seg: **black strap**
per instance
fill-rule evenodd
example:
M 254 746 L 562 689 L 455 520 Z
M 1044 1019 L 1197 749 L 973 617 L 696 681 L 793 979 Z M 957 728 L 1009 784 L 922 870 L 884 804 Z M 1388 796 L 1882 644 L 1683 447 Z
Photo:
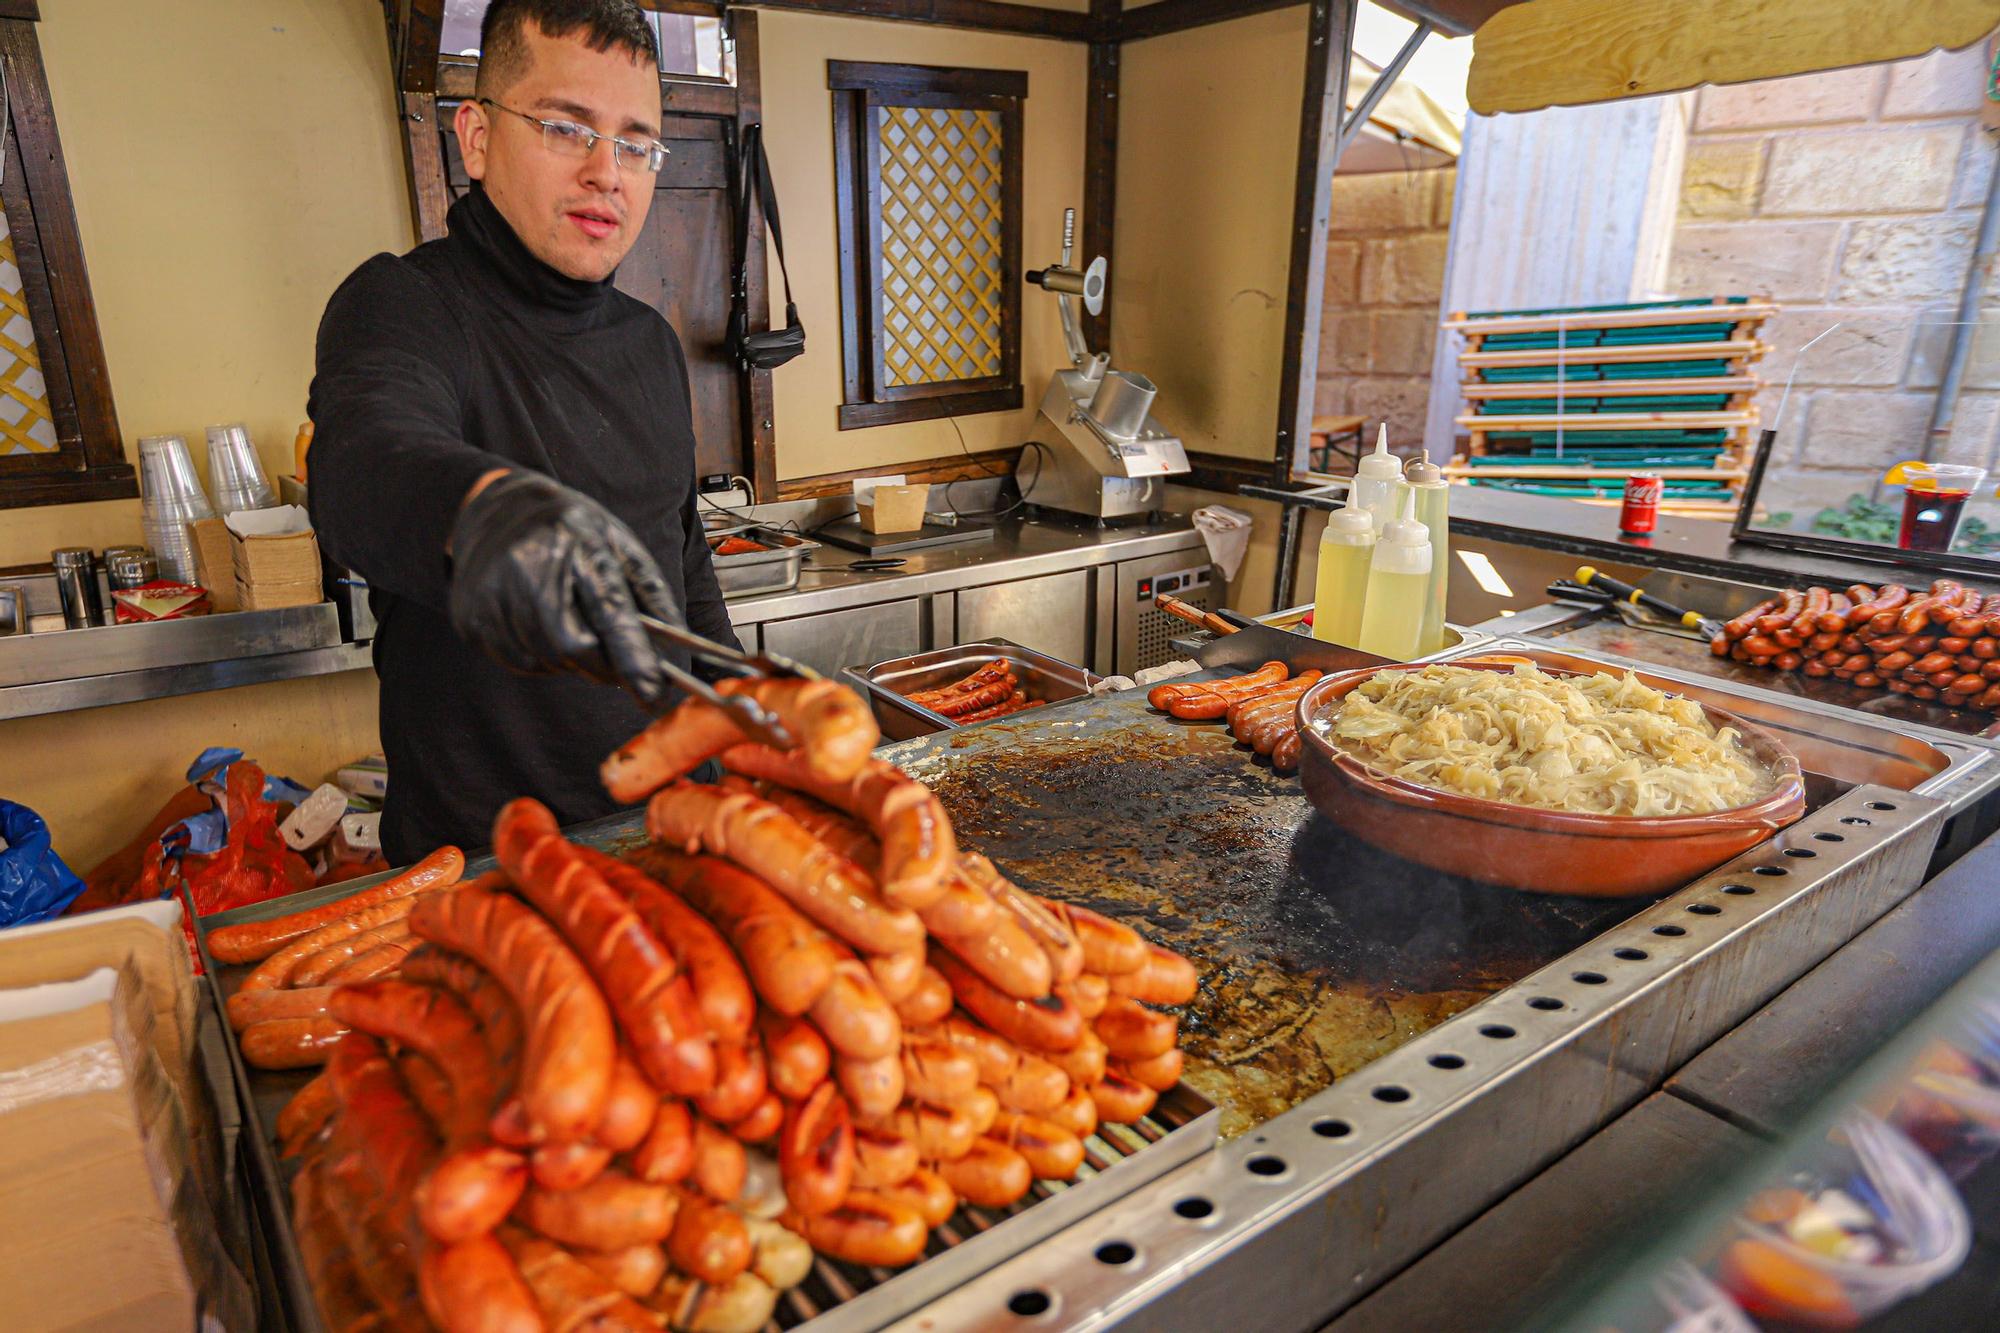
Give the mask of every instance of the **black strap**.
M 797 325 L 798 319 L 790 291 L 775 189 L 763 143 L 761 123 L 752 123 L 744 129 L 741 148 L 742 170 L 738 202 L 738 226 L 734 251 L 734 297 L 747 314 L 747 261 L 751 227 L 752 192 L 761 206 L 778 258 L 785 294 L 788 325 Z

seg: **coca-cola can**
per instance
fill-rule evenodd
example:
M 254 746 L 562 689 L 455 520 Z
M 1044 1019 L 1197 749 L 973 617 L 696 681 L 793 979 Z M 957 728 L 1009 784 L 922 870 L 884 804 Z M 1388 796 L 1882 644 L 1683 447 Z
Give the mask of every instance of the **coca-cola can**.
M 1628 477 L 1624 492 L 1619 524 L 1622 533 L 1634 535 L 1653 533 L 1656 528 L 1660 502 L 1664 492 L 1664 479 L 1656 474 L 1633 474 Z

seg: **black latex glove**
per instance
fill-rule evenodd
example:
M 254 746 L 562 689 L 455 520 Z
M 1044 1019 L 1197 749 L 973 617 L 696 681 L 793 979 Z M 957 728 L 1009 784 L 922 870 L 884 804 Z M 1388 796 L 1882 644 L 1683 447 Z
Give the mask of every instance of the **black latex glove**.
M 574 671 L 627 688 L 644 702 L 654 702 L 667 687 L 657 650 L 636 616 L 641 612 L 675 625 L 685 625 L 684 613 L 655 563 L 629 528 L 595 501 L 535 471 L 513 471 L 493 481 L 462 507 L 451 532 L 452 571 L 448 608 L 454 630 L 511 669 L 532 675 Z

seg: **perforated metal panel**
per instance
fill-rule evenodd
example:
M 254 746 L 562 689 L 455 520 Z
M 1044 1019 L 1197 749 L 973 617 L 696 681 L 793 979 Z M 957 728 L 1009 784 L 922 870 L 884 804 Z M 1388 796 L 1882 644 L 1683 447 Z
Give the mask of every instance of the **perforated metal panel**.
M 1153 603 L 1154 595 L 1164 592 L 1205 611 L 1218 606 L 1221 589 L 1203 551 L 1191 550 L 1120 563 L 1117 568 L 1115 631 L 1116 635 L 1115 672 L 1127 675 L 1176 658 L 1169 641 L 1191 628 L 1188 622 L 1161 612 Z

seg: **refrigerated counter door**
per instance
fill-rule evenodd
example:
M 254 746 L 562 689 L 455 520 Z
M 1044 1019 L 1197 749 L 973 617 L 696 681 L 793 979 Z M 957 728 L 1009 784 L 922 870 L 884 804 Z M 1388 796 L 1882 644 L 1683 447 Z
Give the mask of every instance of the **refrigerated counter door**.
M 1093 642 L 1090 608 L 1090 576 L 1087 570 L 1075 571 L 961 590 L 956 595 L 956 644 L 1002 638 L 1068 663 L 1089 664 Z
M 762 650 L 791 657 L 828 676 L 855 662 L 875 662 L 908 655 L 924 649 L 922 599 L 912 598 L 766 623 L 762 628 Z

